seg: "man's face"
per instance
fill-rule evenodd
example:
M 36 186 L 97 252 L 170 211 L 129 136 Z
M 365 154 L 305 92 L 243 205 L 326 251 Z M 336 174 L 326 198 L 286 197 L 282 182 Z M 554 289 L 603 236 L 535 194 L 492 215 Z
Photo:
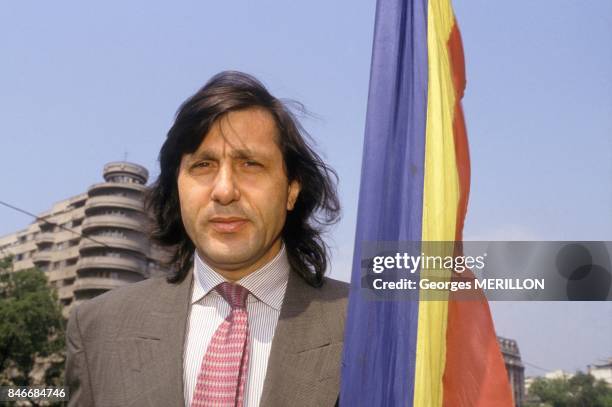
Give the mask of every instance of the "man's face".
M 182 220 L 187 233 L 196 246 L 199 255 L 217 271 L 232 280 L 239 279 L 265 264 L 273 258 L 281 247 L 280 235 L 285 222 L 287 210 L 292 210 L 300 189 L 298 182 L 288 183 L 281 151 L 277 145 L 278 131 L 273 117 L 267 110 L 260 108 L 250 108 L 228 113 L 215 121 L 196 152 L 183 155 L 179 168 L 178 187 Z

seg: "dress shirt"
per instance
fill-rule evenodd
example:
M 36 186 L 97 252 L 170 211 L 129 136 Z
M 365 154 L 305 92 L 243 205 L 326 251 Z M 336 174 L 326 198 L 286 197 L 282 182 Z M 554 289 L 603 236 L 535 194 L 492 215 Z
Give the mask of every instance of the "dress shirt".
M 261 268 L 236 282 L 248 290 L 247 305 L 250 350 L 248 374 L 244 392 L 244 407 L 258 407 L 262 392 L 274 333 L 277 325 L 290 271 L 284 244 L 275 258 Z M 201 259 L 196 252 L 194 258 L 193 287 L 183 357 L 183 370 L 185 405 L 190 406 L 201 364 L 209 343 L 218 327 L 230 313 L 230 306 L 214 288 L 226 280 Z

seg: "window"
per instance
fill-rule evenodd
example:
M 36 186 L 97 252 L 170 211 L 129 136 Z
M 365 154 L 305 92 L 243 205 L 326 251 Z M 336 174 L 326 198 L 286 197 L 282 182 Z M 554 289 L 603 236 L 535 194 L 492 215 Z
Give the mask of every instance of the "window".
M 43 252 L 52 250 L 51 249 L 52 245 L 51 243 L 47 243 L 43 244 L 39 244 L 39 251 Z
M 49 223 L 46 221 L 40 225 L 40 229 L 41 233 L 53 232 L 54 228 L 54 224 L 50 223 Z

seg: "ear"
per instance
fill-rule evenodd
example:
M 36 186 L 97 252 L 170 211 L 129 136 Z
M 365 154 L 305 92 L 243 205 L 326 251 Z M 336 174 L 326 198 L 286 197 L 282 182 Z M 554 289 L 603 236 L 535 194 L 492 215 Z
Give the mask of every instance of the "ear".
M 287 211 L 292 211 L 294 207 L 298 197 L 300 190 L 301 192 L 301 187 L 300 183 L 296 180 L 292 180 L 294 181 L 291 181 L 288 187 Z

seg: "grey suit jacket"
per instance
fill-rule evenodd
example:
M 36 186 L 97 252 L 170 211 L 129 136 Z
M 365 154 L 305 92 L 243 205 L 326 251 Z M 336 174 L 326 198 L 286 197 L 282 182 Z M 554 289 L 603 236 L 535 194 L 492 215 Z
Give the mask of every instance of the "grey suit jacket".
M 193 277 L 191 272 L 180 284 L 170 284 L 161 278 L 150 279 L 113 290 L 77 306 L 72 312 L 68 323 L 67 340 L 66 383 L 70 389 L 70 406 L 98 407 L 117 406 L 152 406 L 165 407 L 185 405 L 183 390 L 183 350 Z M 327 278 L 322 288 L 314 288 L 305 283 L 299 275 L 292 271 L 289 280 L 273 341 L 260 405 L 264 407 L 334 406 L 339 396 L 340 372 L 348 284 Z

